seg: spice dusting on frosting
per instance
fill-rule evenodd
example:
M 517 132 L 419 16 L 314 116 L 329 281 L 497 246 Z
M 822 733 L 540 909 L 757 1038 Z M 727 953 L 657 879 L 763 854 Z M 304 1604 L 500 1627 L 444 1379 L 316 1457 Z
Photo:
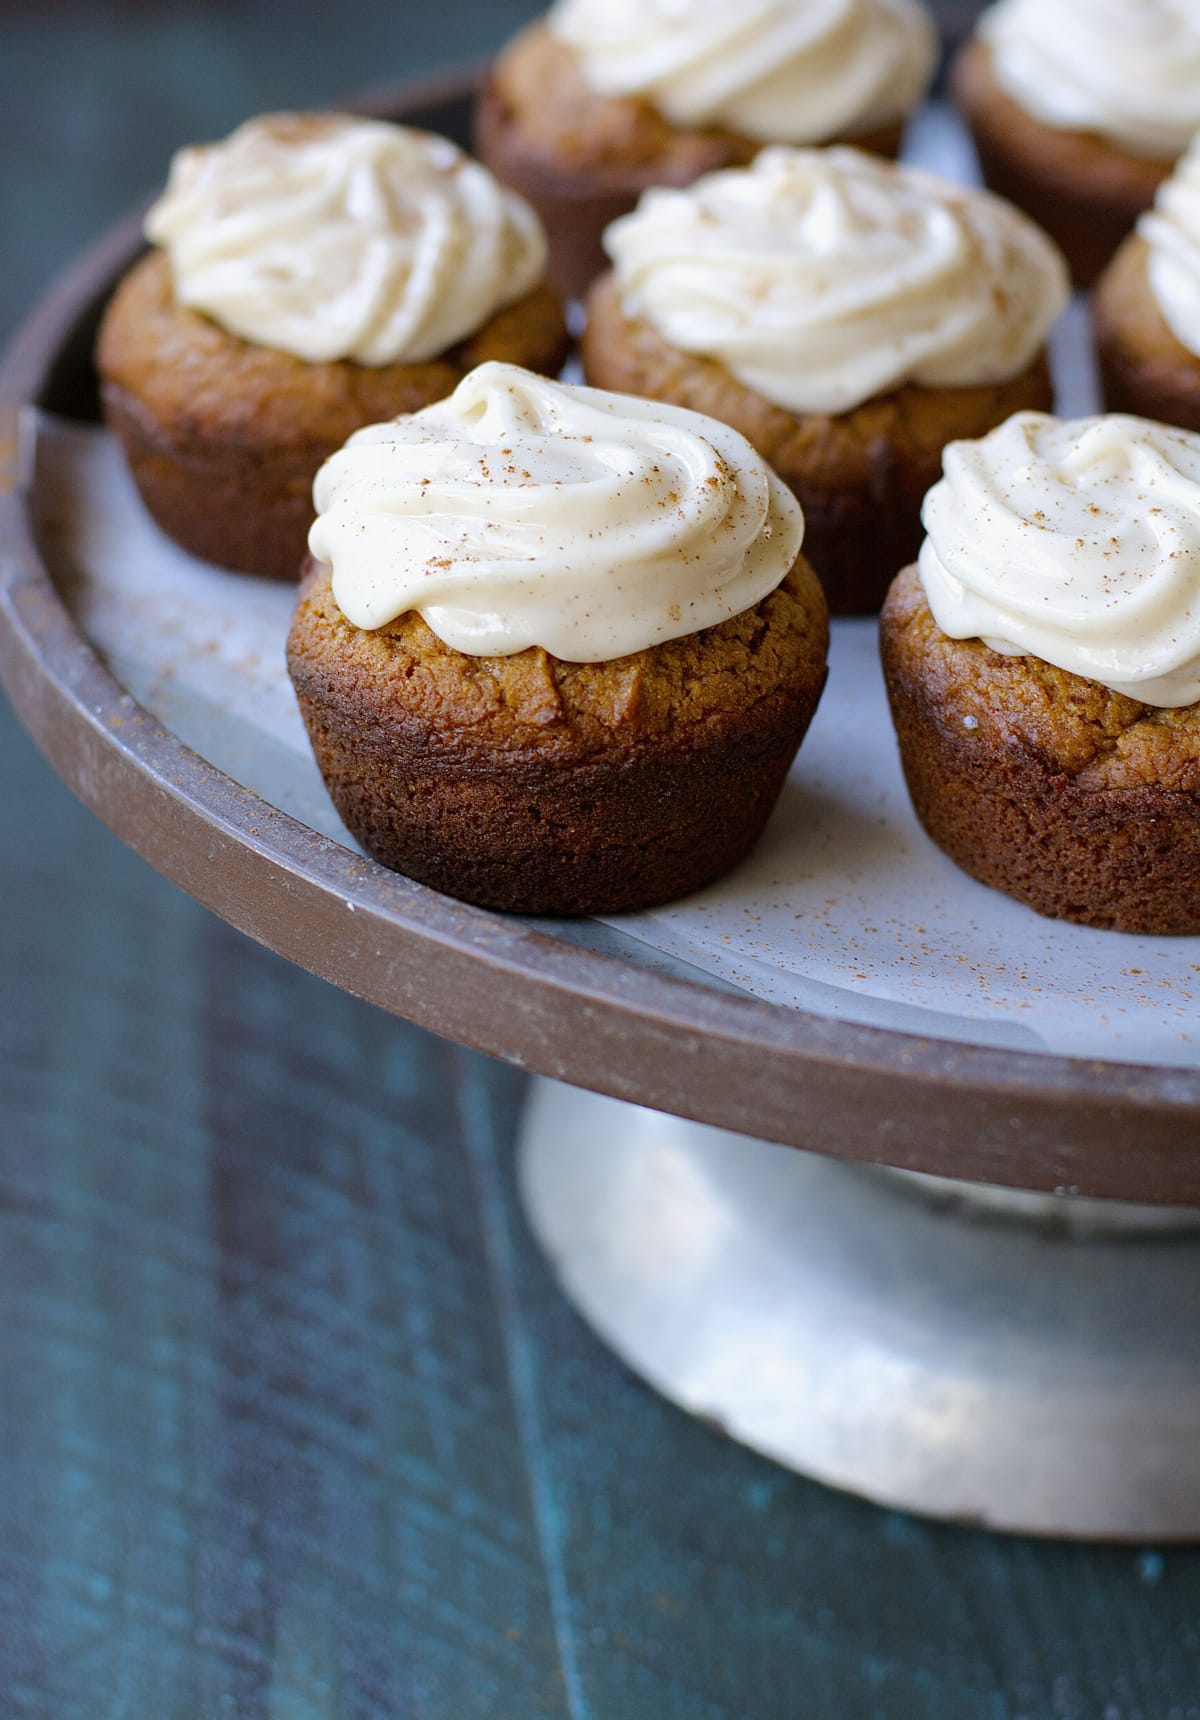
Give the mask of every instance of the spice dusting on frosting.
M 1038 413 L 1019 413 L 978 442 L 954 442 L 944 452 L 945 477 L 927 495 L 923 515 L 928 535 L 918 565 L 931 611 L 941 630 L 952 638 L 978 638 L 1007 656 L 1029 654 L 1152 706 L 1175 708 L 1200 702 L 1200 435 L 1117 413 L 1069 422 Z
M 804 518 L 792 495 L 736 431 L 692 411 L 544 379 L 514 366 L 489 362 L 469 374 L 448 399 L 415 414 L 359 431 L 320 469 L 313 489 L 317 517 L 308 539 L 314 557 L 332 564 L 335 599 L 351 623 L 369 630 L 415 609 L 446 644 L 467 654 L 508 655 L 536 644 L 565 661 L 606 661 L 722 622 L 760 602 L 788 574 L 800 551 Z M 507 466 L 493 457 L 501 447 L 514 455 Z

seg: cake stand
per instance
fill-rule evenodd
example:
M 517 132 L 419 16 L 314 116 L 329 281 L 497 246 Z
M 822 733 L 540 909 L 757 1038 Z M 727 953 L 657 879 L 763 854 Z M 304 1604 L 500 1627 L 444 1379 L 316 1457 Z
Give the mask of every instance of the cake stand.
M 0 675 L 23 722 L 72 790 L 145 859 L 242 931 L 337 985 L 400 1016 L 553 1079 L 534 1082 L 520 1171 L 527 1213 L 569 1296 L 629 1365 L 685 1408 L 800 1471 L 887 1503 L 1002 1529 L 1146 1541 L 1200 1536 L 1200 1099 L 1195 1060 L 1072 1056 L 976 1039 L 971 1025 L 892 1005 L 884 1027 L 831 1008 L 773 1003 L 623 926 L 534 922 L 472 909 L 382 869 L 305 809 L 287 758 L 228 709 L 216 747 L 153 681 L 135 685 L 89 622 L 87 593 L 62 559 L 59 511 L 81 503 L 70 464 L 49 480 L 41 456 L 48 424 L 84 426 L 97 418 L 91 343 L 106 293 L 138 248 L 138 220 L 129 220 L 84 255 L 20 330 L 0 376 Z M 363 105 L 465 137 L 470 79 L 461 77 Z M 1189 1013 L 1200 944 L 1174 959 Z M 1121 971 L 1120 940 L 1109 937 L 1102 959 Z M 133 597 L 121 625 L 140 626 Z

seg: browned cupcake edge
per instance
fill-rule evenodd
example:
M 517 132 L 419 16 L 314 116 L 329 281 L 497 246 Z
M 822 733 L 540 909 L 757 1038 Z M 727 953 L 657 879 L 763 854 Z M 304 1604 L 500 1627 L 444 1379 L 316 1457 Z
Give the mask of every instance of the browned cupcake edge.
M 1149 935 L 1190 935 L 1200 932 L 1200 794 L 1143 781 L 1119 787 L 1109 785 L 1120 773 L 1091 765 L 1069 771 L 1060 754 L 1078 748 L 1079 737 L 1066 732 L 1085 721 L 1070 707 L 1073 689 L 1086 705 L 1090 689 L 1116 718 L 1115 731 L 1138 724 L 1146 708 L 1057 670 L 1049 677 L 1061 687 L 1059 714 L 1064 732 L 1060 747 L 1054 744 L 1054 710 L 1036 740 L 1020 714 L 1004 704 L 1005 690 L 1037 660 L 999 657 L 979 641 L 954 641 L 939 632 L 927 608 L 915 566 L 899 575 L 881 613 L 881 653 L 891 712 L 913 809 L 927 834 L 964 872 L 1045 915 L 1091 926 Z M 1187 742 L 1191 763 L 1199 756 L 1200 724 Z
M 816 707 L 824 683 L 827 634 L 823 603 L 811 572 L 800 565 L 790 578 L 802 583 L 717 628 L 605 665 L 563 665 L 535 650 L 509 659 L 465 659 L 436 641 L 416 616 L 401 617 L 391 632 L 365 638 L 332 607 L 328 570 L 314 567 L 305 581 L 288 640 L 288 666 L 318 763 L 338 812 L 358 841 L 379 861 L 459 898 L 508 911 L 560 914 L 621 912 L 673 900 L 715 880 L 747 854 L 760 834 Z M 727 663 L 715 701 L 704 696 L 704 662 L 736 638 L 736 659 L 771 627 L 795 632 L 761 687 L 743 676 L 744 699 L 730 703 Z M 674 722 L 653 689 L 638 697 L 638 670 L 686 689 L 686 713 Z

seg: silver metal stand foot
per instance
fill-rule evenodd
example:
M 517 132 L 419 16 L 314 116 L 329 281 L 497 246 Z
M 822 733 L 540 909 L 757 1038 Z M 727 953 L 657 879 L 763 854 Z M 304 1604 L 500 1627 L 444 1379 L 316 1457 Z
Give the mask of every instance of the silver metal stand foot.
M 987 1193 L 977 1201 L 967 1185 L 873 1171 L 736 1136 L 543 1080 L 536 1082 L 522 1136 L 521 1189 L 532 1226 L 573 1303 L 626 1363 L 674 1402 L 792 1469 L 890 1506 L 1005 1531 L 1151 1542 L 1200 1539 L 1200 1215 Z

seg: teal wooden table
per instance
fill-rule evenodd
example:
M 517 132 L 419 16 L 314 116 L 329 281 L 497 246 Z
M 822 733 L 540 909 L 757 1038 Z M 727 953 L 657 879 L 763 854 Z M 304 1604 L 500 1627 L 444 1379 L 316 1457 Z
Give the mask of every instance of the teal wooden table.
M 591 1338 L 554 1288 L 514 1201 L 511 1158 L 522 1078 L 361 1005 L 242 939 L 150 872 L 73 801 L 0 707 L 0 1715 L 53 1720 L 542 1720 L 1019 1720 L 1200 1720 L 1200 1553 L 1068 1548 L 932 1527 L 822 1491 L 738 1449 L 650 1395 Z M 365 0 L 352 11 L 265 1 L 184 8 L 146 2 L 101 7 L 0 5 L 1 322 L 9 328 L 52 271 L 159 177 L 170 149 L 265 107 L 324 100 L 494 46 L 533 10 L 521 0 L 429 7 Z

